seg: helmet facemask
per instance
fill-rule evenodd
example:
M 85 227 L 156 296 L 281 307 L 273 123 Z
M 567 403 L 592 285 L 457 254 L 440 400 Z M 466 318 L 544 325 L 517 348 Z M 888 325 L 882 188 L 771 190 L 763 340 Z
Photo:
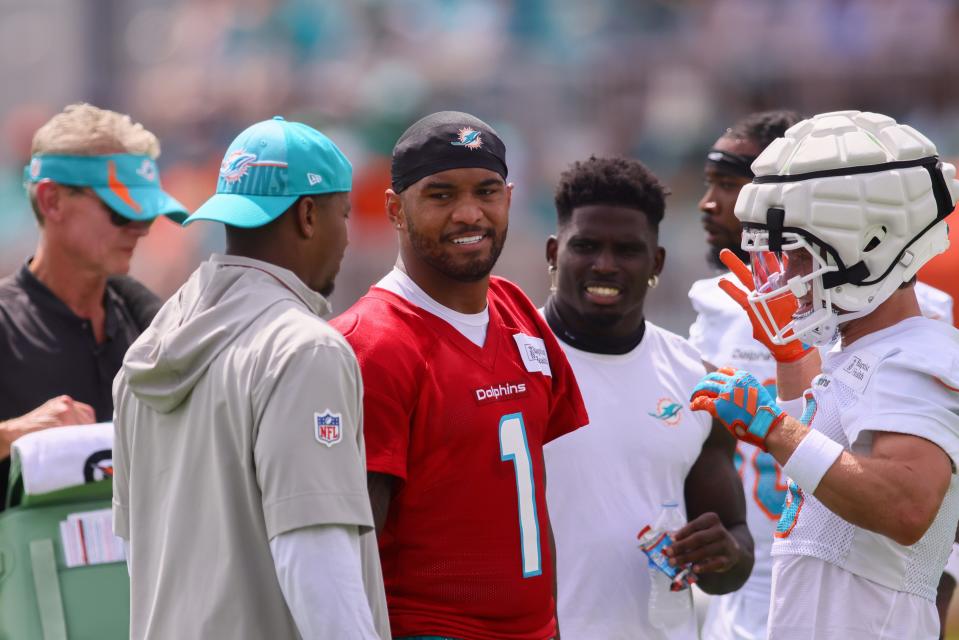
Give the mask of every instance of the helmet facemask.
M 755 288 L 748 295 L 748 301 L 767 335 L 774 344 L 783 345 L 797 339 L 805 343 L 825 347 L 836 339 L 840 315 L 833 305 L 831 291 L 823 285 L 823 275 L 838 271 L 836 266 L 829 263 L 827 252 L 813 244 L 800 234 L 792 232 L 783 232 L 780 249 L 776 252 L 769 247 L 769 231 L 761 228 L 746 228 L 743 232 L 742 248 L 749 253 Z

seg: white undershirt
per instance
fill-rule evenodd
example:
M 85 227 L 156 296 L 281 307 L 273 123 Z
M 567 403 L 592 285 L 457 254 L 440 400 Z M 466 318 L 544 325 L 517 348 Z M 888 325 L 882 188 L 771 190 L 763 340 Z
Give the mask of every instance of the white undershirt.
M 395 267 L 374 286 L 391 292 L 413 304 L 441 318 L 452 326 L 465 337 L 475 344 L 480 347 L 484 347 L 489 320 L 489 311 L 488 306 L 481 312 L 474 314 L 464 314 L 451 309 L 435 301 L 404 272 Z
M 317 525 L 296 529 L 276 536 L 269 542 L 280 587 L 300 634 L 304 640 L 332 638 L 348 640 L 378 640 L 367 596 L 363 584 L 359 533 L 357 526 L 337 525 Z
M 337 525 L 316 525 L 290 531 L 274 537 L 269 543 L 280 588 L 300 634 L 304 640 L 334 638 L 365 640 L 379 640 L 380 636 L 376 633 L 368 600 L 363 584 L 359 533 L 357 526 Z M 132 545 L 125 539 L 124 544 L 129 574 L 132 564 Z

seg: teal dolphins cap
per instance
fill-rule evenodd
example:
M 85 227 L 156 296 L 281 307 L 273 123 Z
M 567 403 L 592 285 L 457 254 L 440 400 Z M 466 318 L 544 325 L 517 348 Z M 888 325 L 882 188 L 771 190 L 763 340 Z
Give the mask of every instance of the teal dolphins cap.
M 200 220 L 212 220 L 239 227 L 252 228 L 265 225 L 277 218 L 303 195 L 349 192 L 352 188 L 352 166 L 340 149 L 327 137 L 312 127 L 277 117 L 254 124 L 239 134 L 227 150 L 221 165 L 216 193 L 185 221 L 184 225 Z
M 147 155 L 125 154 L 115 154 L 86 156 L 51 154 L 38 154 L 33 156 L 30 163 L 24 170 L 24 180 L 26 184 L 34 184 L 46 179 L 60 184 L 79 187 L 90 187 L 107 206 L 121 216 L 134 221 L 149 221 L 163 214 L 182 224 L 188 214 L 187 208 L 161 188 L 160 175 L 155 161 Z

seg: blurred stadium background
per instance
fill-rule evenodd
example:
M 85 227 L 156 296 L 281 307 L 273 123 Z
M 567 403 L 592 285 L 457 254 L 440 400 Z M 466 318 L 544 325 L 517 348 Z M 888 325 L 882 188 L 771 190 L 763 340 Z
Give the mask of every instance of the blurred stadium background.
M 0 273 L 11 273 L 32 252 L 37 230 L 20 182 L 33 130 L 64 105 L 81 100 L 129 113 L 159 136 L 163 151 L 160 162 L 165 187 L 193 209 L 214 191 L 219 163 L 230 140 L 247 125 L 277 114 L 314 125 L 338 142 L 356 168 L 351 243 L 332 300 L 337 311 L 347 308 L 395 260 L 394 236 L 383 215 L 382 194 L 389 182 L 389 153 L 398 135 L 419 116 L 440 109 L 468 110 L 491 123 L 506 141 L 514 194 L 509 241 L 496 272 L 519 282 L 538 304 L 548 292 L 543 242 L 554 227 L 552 187 L 568 163 L 595 154 L 623 154 L 641 158 L 672 190 L 660 238 L 669 255 L 662 283 L 648 302 L 648 318 L 685 336 L 693 315 L 685 295 L 691 282 L 710 273 L 696 204 L 701 195 L 703 154 L 728 125 L 751 110 L 788 107 L 806 114 L 845 108 L 882 111 L 927 133 L 945 158 L 959 154 L 959 91 L 955 39 L 959 29 L 959 3 L 943 0 L 363 0 L 0 0 L 0 199 Z M 161 219 L 135 255 L 133 273 L 164 297 L 174 291 L 203 258 L 224 246 L 221 227 L 201 222 L 185 230 Z

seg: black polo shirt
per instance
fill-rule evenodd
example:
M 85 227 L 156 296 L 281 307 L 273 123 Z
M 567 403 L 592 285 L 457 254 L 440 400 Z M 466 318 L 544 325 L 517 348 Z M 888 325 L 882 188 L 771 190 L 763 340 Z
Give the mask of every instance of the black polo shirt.
M 97 344 L 90 321 L 76 315 L 29 271 L 25 263 L 16 273 L 0 280 L 0 421 L 26 414 L 53 397 L 64 394 L 93 407 L 97 421 L 109 421 L 113 418 L 112 384 L 127 349 L 149 323 L 159 306 L 159 299 L 138 283 L 129 278 L 108 279 L 103 302 L 105 309 L 105 341 Z M 0 460 L 0 511 L 5 503 L 9 471 L 9 457 Z

